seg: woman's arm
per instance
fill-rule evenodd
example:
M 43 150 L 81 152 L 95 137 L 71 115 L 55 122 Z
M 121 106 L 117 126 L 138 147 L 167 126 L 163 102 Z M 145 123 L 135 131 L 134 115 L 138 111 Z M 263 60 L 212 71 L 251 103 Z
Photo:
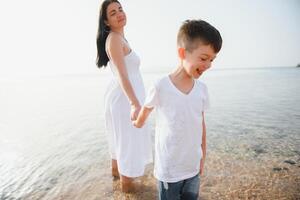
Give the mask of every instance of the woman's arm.
M 116 66 L 118 74 L 118 79 L 121 87 L 128 99 L 132 108 L 131 118 L 135 120 L 140 109 L 140 104 L 136 96 L 132 86 L 129 79 L 127 71 L 125 65 L 124 57 L 123 44 L 121 36 L 117 34 L 111 33 L 110 37 L 107 38 L 107 50 L 112 63 Z

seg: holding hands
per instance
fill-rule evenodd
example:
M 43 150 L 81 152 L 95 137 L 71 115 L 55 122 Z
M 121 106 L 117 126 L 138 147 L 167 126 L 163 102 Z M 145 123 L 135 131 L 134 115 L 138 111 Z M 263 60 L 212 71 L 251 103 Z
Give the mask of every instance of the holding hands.
M 133 104 L 135 105 L 131 105 L 131 111 L 130 116 L 132 121 L 136 120 L 141 109 L 141 106 L 138 104 Z
M 141 110 L 141 107 L 132 106 L 131 109 L 131 120 L 133 125 L 137 128 L 141 128 L 142 126 L 142 124 L 140 123 L 137 122 L 141 120 L 138 120 L 139 117 L 138 117 Z
M 131 116 L 132 124 L 137 128 L 141 128 L 144 124 L 148 116 L 151 112 L 153 109 L 154 108 L 142 107 L 141 109 L 141 107 L 137 110 L 136 111 L 133 107 L 131 110 L 132 118 Z M 135 112 L 136 114 L 136 115 L 134 114 Z

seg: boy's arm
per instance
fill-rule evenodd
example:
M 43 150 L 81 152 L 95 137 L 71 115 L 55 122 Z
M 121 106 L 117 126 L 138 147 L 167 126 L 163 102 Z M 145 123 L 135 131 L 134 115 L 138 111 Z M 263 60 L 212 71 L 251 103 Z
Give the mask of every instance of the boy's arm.
M 204 112 L 202 112 L 202 119 L 203 117 L 202 124 L 203 129 L 202 132 L 202 144 L 201 146 L 202 150 L 202 154 L 203 154 L 202 158 L 200 162 L 200 175 L 203 175 L 204 169 L 204 164 L 206 156 L 206 127 L 205 123 Z
M 138 115 L 137 119 L 133 121 L 133 125 L 138 128 L 141 128 L 144 124 L 147 118 L 153 109 L 153 108 L 154 107 L 150 108 L 143 106 L 141 110 Z

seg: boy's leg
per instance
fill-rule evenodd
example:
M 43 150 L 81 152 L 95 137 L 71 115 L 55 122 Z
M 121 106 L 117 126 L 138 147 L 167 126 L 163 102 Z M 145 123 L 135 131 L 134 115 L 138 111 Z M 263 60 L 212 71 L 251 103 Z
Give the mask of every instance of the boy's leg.
M 182 192 L 182 200 L 197 200 L 199 199 L 198 195 L 199 197 L 200 181 L 200 177 L 198 173 L 197 175 L 191 178 L 184 180 L 184 182 Z
M 181 194 L 183 186 L 183 181 L 181 181 L 173 183 L 169 183 L 158 181 L 158 182 L 159 200 L 181 200 Z

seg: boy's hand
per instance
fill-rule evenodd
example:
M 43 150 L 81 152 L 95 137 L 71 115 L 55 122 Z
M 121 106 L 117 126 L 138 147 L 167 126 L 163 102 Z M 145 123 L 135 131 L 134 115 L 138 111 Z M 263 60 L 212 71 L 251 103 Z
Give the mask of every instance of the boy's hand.
M 204 159 L 201 159 L 200 164 L 200 175 L 202 176 L 204 173 Z
M 153 108 L 142 107 L 144 108 L 138 110 L 141 111 L 136 114 L 139 114 L 135 117 L 137 118 L 131 118 L 132 122 L 132 123 L 135 127 L 140 128 L 144 125 L 145 121 L 150 113 L 153 109 Z
M 133 122 L 132 120 L 132 124 L 137 128 L 141 128 L 143 125 L 144 124 L 138 123 L 138 120 L 134 120 Z

